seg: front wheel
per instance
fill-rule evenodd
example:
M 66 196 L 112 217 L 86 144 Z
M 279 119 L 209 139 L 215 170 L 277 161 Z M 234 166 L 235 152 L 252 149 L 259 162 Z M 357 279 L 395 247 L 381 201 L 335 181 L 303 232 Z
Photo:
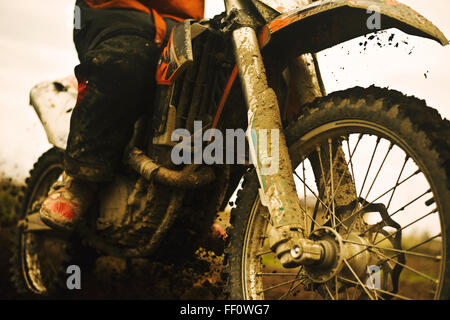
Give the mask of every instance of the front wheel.
M 271 221 L 267 209 L 260 203 L 258 179 L 253 171 L 247 173 L 231 214 L 231 242 L 226 252 L 228 283 L 228 291 L 230 299 L 450 299 L 449 247 L 450 229 L 450 154 L 450 123 L 422 101 L 395 91 L 372 87 L 367 89 L 355 88 L 331 94 L 306 105 L 301 115 L 285 131 L 294 170 L 294 177 L 305 223 L 306 237 L 313 238 L 328 236 L 346 248 L 333 265 L 324 269 L 312 266 L 303 266 L 293 269 L 284 269 L 268 246 L 267 236 Z

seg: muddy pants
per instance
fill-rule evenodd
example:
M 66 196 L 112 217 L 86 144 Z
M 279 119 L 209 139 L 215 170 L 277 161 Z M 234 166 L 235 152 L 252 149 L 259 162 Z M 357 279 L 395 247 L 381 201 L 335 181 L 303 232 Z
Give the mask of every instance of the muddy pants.
M 143 12 L 126 9 L 93 9 L 84 4 L 83 0 L 78 0 L 77 4 L 81 9 L 81 29 L 74 29 L 74 40 L 80 63 L 74 70 L 79 84 L 77 103 L 71 116 L 70 131 L 64 160 L 65 170 L 70 175 L 81 179 L 98 182 L 111 180 L 121 162 L 123 150 L 132 136 L 135 121 L 143 114 L 151 112 L 155 86 L 155 70 L 160 50 L 154 43 L 155 29 L 152 16 Z M 176 22 L 167 19 L 167 30 L 171 29 Z

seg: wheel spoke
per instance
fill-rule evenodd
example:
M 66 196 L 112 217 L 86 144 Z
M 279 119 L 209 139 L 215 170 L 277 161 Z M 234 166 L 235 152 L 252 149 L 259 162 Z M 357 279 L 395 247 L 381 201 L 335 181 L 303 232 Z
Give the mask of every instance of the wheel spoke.
M 327 201 L 327 199 L 330 200 L 329 197 L 327 190 L 328 183 L 325 180 L 325 172 L 321 155 L 321 150 L 320 146 L 316 146 L 316 151 L 319 157 L 319 161 L 321 170 L 321 174 L 323 182 L 323 191 L 326 195 L 326 197 L 325 201 L 327 202 L 327 206 L 326 205 L 327 211 L 331 214 L 329 215 L 333 215 L 332 211 L 328 206 L 329 204 L 330 206 L 331 201 Z M 319 190 L 319 194 L 320 196 L 320 192 Z
M 349 153 L 349 162 L 351 169 L 353 181 L 354 184 L 355 182 L 355 177 L 353 165 L 353 157 L 354 153 L 355 153 L 360 141 L 361 141 L 363 135 L 361 134 L 359 134 L 357 144 L 356 142 L 355 148 L 354 148 L 352 153 L 350 155 L 350 137 L 348 136 L 347 144 L 347 148 Z
M 328 139 L 329 152 L 330 170 L 330 180 L 331 196 L 331 200 L 330 204 L 332 208 L 332 218 L 333 218 L 332 222 L 333 228 L 336 224 L 336 216 L 335 212 L 334 195 L 334 190 L 333 171 L 333 163 L 334 161 L 332 151 L 332 139 Z
M 346 265 L 357 281 L 361 286 L 364 290 L 371 300 L 375 300 L 374 299 L 369 292 L 366 287 L 361 281 L 353 269 L 348 262 L 347 259 L 343 259 L 343 261 Z
M 362 194 L 362 192 L 364 188 L 368 175 L 370 171 L 371 166 L 379 144 L 381 138 L 377 138 L 377 141 L 373 151 L 372 154 L 369 164 L 368 168 L 367 168 L 365 176 L 362 184 L 361 189 L 359 193 L 358 198 L 360 198 Z
M 383 167 L 385 162 L 393 147 L 393 145 L 394 144 L 390 143 L 388 150 L 377 172 L 367 193 L 365 197 L 365 199 L 368 199 L 369 194 L 373 187 L 377 179 L 379 174 Z
M 321 149 L 320 145 L 316 147 L 316 151 L 318 155 L 319 159 L 319 162 L 321 170 L 321 174 L 323 182 L 323 192 L 326 193 L 328 183 L 327 185 L 327 183 L 325 179 L 325 172 L 321 155 Z M 320 191 L 319 194 L 320 196 Z
M 285 298 L 285 297 L 289 295 L 289 294 L 293 289 L 294 282 L 292 282 L 290 287 L 287 292 L 286 292 L 281 296 L 280 296 L 279 300 L 281 300 Z M 303 268 L 299 268 L 299 269 L 296 275 L 296 279 L 299 279 L 300 274 Z
M 257 292 L 257 294 L 261 294 L 262 293 L 279 287 L 290 284 L 297 281 L 304 280 L 300 278 L 297 278 L 295 279 L 284 282 L 278 284 L 264 289 Z
M 362 285 L 365 287 L 372 290 L 376 291 L 380 293 L 391 295 L 391 296 L 399 298 L 403 300 L 412 300 L 412 299 L 405 297 L 401 295 L 397 294 L 387 291 L 377 288 L 372 288 L 366 286 L 366 285 Z M 347 282 L 352 284 L 361 285 L 360 283 L 354 281 L 341 276 L 337 277 L 342 281 Z
M 304 195 L 304 200 L 305 210 L 303 211 L 307 212 L 307 203 L 306 192 L 306 188 L 305 183 L 303 187 Z M 302 161 L 302 168 L 303 180 L 306 181 L 305 172 L 305 164 L 304 162 L 305 160 L 303 156 Z M 313 230 L 314 226 L 316 223 L 313 216 L 312 218 L 311 216 L 311 230 Z M 305 219 L 304 218 L 305 224 L 305 231 L 308 230 L 307 224 L 307 220 Z
M 335 289 L 336 297 L 339 301 L 338 288 L 339 290 L 338 285 L 338 280 L 337 276 L 334 277 L 335 281 Z
M 292 287 L 292 291 L 291 292 L 295 290 L 301 285 L 305 282 L 303 281 L 298 283 Z M 288 295 L 285 296 L 283 295 L 279 297 L 278 300 L 282 300 L 286 298 L 285 297 Z
M 395 187 L 392 192 L 392 193 L 388 202 L 388 204 L 386 208 L 389 209 L 390 205 L 392 200 L 397 187 L 400 184 L 398 183 L 400 179 L 407 162 L 408 162 L 409 158 L 409 156 L 406 156 L 403 164 L 397 179 Z
M 432 260 L 439 261 L 441 260 L 441 256 L 434 256 L 421 253 L 414 252 L 392 248 L 387 248 L 370 244 L 359 243 L 354 241 L 342 239 L 344 240 L 341 241 L 354 244 L 367 247 L 370 248 L 375 248 L 394 252 L 407 254 L 430 259 Z
M 425 244 L 432 241 L 437 238 L 441 237 L 441 234 L 438 234 L 422 242 L 411 247 L 405 250 L 410 251 L 416 249 Z M 391 258 L 395 258 L 399 256 L 402 253 L 400 253 L 391 257 Z M 442 257 L 439 258 L 442 260 Z
M 283 273 L 279 272 L 275 273 L 265 272 L 259 272 L 255 274 L 258 276 L 298 276 L 298 273 Z
M 330 290 L 326 284 L 325 282 L 324 285 L 324 286 L 327 292 L 332 300 L 336 300 L 332 294 Z
M 273 253 L 273 252 L 269 250 L 269 251 L 260 252 L 255 255 L 255 257 L 259 257 L 265 255 Z
M 316 219 L 319 207 L 319 202 L 317 199 L 314 207 L 314 210 L 312 219 Z M 314 230 L 314 225 L 312 224 L 311 227 L 310 232 L 311 234 Z

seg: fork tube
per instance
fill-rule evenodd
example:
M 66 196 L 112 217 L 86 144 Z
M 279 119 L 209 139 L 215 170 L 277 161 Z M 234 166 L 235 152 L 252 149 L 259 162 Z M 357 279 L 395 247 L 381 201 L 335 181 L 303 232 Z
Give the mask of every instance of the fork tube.
M 232 37 L 235 51 L 236 61 L 242 86 L 248 109 L 249 125 L 247 135 L 249 142 L 252 160 L 257 171 L 262 191 L 261 196 L 262 203 L 268 207 L 275 229 L 283 227 L 283 236 L 277 240 L 284 241 L 290 238 L 288 230 L 295 229 L 303 235 L 304 218 L 295 186 L 292 167 L 282 127 L 280 112 L 276 95 L 273 89 L 269 88 L 264 65 L 255 31 L 251 26 L 239 26 L 233 32 Z M 227 13 L 234 9 L 240 10 L 244 8 L 245 2 L 237 0 L 225 0 Z M 269 158 L 268 150 L 272 151 Z

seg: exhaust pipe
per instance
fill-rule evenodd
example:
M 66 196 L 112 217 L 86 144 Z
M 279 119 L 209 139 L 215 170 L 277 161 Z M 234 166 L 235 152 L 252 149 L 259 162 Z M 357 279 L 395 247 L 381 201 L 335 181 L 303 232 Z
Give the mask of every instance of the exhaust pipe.
M 143 151 L 135 147 L 129 152 L 126 164 L 128 165 L 142 176 L 149 181 L 153 180 L 159 184 L 182 189 L 196 189 L 207 185 L 213 182 L 216 178 L 213 169 L 210 167 L 201 167 L 198 165 L 188 165 L 180 171 L 168 169 L 157 164 L 146 155 L 145 155 Z

